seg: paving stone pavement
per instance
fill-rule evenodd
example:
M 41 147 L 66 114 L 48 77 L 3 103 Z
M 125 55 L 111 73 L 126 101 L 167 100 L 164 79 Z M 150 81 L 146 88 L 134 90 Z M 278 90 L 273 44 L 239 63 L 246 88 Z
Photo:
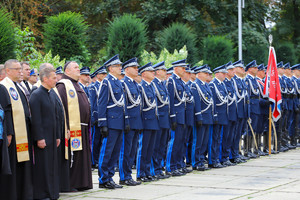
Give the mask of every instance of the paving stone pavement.
M 230 167 L 219 169 L 214 169 L 203 172 L 194 171 L 191 173 L 181 177 L 172 177 L 168 179 L 144 184 L 138 186 L 130 187 L 126 186 L 121 189 L 107 190 L 98 188 L 98 180 L 97 171 L 93 171 L 93 182 L 94 189 L 82 192 L 68 193 L 60 193 L 60 199 L 80 199 L 84 200 L 115 199 L 155 199 L 164 200 L 183 199 L 228 200 L 232 199 L 239 200 L 251 199 L 264 200 L 300 200 L 300 148 L 286 152 L 251 160 L 245 163 Z M 119 175 L 117 172 L 113 178 L 117 184 L 119 181 Z M 135 178 L 135 170 L 133 176 Z

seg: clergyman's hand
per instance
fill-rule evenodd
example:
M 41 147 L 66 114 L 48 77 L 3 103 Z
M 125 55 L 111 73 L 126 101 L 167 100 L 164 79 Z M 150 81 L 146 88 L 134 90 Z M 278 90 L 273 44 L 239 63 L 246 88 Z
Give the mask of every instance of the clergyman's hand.
M 43 149 L 47 146 L 46 145 L 45 139 L 41 139 L 43 140 L 38 140 L 37 142 L 37 146 L 42 149 Z

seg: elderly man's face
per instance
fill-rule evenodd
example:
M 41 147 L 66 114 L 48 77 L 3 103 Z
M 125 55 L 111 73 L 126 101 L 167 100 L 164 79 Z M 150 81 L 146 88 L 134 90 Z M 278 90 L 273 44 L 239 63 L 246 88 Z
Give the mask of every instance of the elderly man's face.
M 75 62 L 71 62 L 68 66 L 66 70 L 66 74 L 70 76 L 72 78 L 76 80 L 78 80 L 80 76 L 80 72 L 79 65 Z

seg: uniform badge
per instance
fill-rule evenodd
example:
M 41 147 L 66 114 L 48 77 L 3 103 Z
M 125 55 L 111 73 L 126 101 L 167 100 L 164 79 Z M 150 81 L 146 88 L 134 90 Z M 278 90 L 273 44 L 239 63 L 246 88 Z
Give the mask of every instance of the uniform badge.
M 241 90 L 239 90 L 239 93 L 241 93 Z
M 231 92 L 229 92 L 229 95 L 231 95 Z
M 181 91 L 179 91 L 179 95 L 181 95 Z
M 72 99 L 73 98 L 75 97 L 75 92 L 73 90 L 69 90 L 69 95 Z
M 206 95 L 206 100 L 208 100 L 208 97 Z
M 73 139 L 71 144 L 74 149 L 76 149 L 80 147 L 80 140 L 76 138 Z
M 17 91 L 13 88 L 11 87 L 9 90 L 9 92 L 12 98 L 16 101 L 18 100 L 18 95 Z

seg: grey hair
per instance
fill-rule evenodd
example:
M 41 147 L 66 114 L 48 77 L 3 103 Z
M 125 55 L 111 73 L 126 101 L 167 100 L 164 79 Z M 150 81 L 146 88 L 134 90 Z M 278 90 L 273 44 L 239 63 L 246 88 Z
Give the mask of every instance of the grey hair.
M 10 59 L 6 61 L 4 65 L 4 69 L 11 68 L 14 63 L 19 63 L 19 61 L 15 59 Z
M 41 81 L 44 82 L 44 78 L 46 77 L 49 78 L 51 73 L 51 72 L 55 72 L 55 69 L 51 66 L 47 65 L 41 69 L 39 75 Z
M 53 68 L 54 69 L 53 65 L 49 63 L 42 63 L 39 68 L 39 69 L 41 72 L 44 68 L 49 67 Z
M 0 64 L 0 75 L 4 69 L 4 65 L 2 64 Z

